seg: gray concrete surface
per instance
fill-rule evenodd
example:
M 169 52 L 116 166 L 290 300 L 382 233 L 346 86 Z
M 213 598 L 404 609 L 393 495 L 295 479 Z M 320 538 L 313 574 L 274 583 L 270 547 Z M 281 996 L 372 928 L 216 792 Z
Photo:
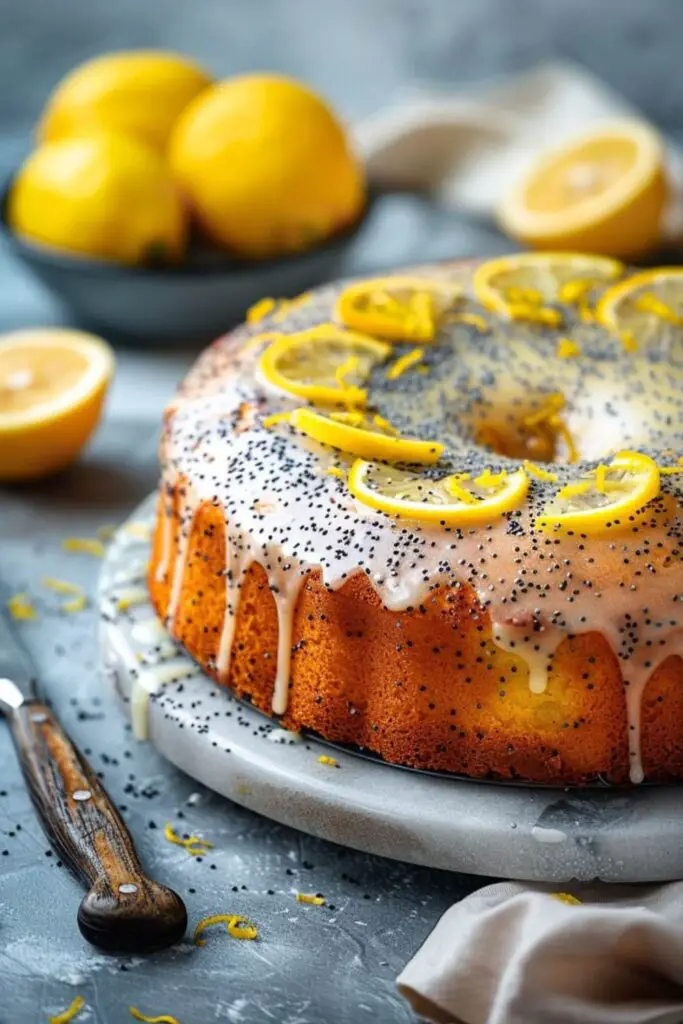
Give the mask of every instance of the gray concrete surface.
M 40 620 L 23 624 L 22 635 L 38 660 L 46 691 L 124 811 L 148 867 L 187 898 L 191 921 L 217 911 L 245 913 L 260 924 L 259 943 L 238 943 L 216 933 L 202 950 L 186 945 L 146 960 L 102 957 L 87 950 L 74 925 L 80 890 L 49 852 L 22 786 L 6 730 L 0 725 L 0 1024 L 38 1024 L 82 993 L 89 1006 L 77 1021 L 116 1024 L 128 1020 L 131 1004 L 148 1014 L 171 1013 L 183 1024 L 222 1020 L 235 1024 L 356 1024 L 365 1020 L 406 1024 L 415 1020 L 394 989 L 394 977 L 448 905 L 479 882 L 359 855 L 277 826 L 203 790 L 132 739 L 123 718 L 97 680 L 96 616 L 93 609 L 72 618 L 59 612 L 59 601 L 39 586 L 44 573 L 77 581 L 94 593 L 98 564 L 90 558 L 63 554 L 60 541 L 67 535 L 92 535 L 101 523 L 119 520 L 156 485 L 155 442 L 160 408 L 193 354 L 191 349 L 149 353 L 129 349 L 119 354 L 119 373 L 104 426 L 84 463 L 46 485 L 0 492 L 0 597 L 24 588 L 36 596 Z M 351 118 L 370 111 L 412 79 L 459 84 L 558 55 L 578 60 L 606 79 L 671 134 L 683 134 L 683 2 L 672 0 L 186 0 L 0 0 L 0 171 L 5 174 L 27 148 L 30 129 L 49 89 L 71 65 L 105 48 L 168 45 L 194 54 L 220 75 L 256 68 L 276 68 L 311 79 Z M 417 197 L 386 198 L 349 262 L 357 270 L 409 260 L 494 252 L 504 244 L 492 229 L 445 215 Z M 63 320 L 63 313 L 0 251 L 0 329 Z M 216 849 L 200 864 L 160 838 L 166 820 L 213 840 Z M 297 907 L 290 893 L 295 888 L 323 892 L 333 908 Z

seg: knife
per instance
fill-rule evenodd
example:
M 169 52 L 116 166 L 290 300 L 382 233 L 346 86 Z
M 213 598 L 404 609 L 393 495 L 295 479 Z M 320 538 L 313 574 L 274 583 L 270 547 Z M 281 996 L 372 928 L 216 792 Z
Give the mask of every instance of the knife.
M 131 837 L 121 817 L 87 761 L 67 736 L 49 707 L 39 698 L 35 669 L 26 651 L 20 646 L 0 612 L 0 712 L 7 718 L 29 793 L 47 837 L 64 862 L 88 889 L 78 909 L 78 927 L 86 940 L 107 952 L 132 953 L 149 952 L 170 946 L 181 939 L 187 927 L 187 910 L 178 894 L 144 875 Z

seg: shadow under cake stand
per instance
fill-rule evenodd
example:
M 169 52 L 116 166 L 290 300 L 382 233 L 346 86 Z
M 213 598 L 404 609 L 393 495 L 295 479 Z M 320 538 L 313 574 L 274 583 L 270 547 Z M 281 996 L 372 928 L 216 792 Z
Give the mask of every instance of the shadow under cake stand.
M 399 768 L 348 749 L 334 749 L 314 737 L 290 733 L 213 682 L 165 632 L 150 602 L 144 581 L 156 498 L 151 495 L 118 530 L 107 551 L 100 582 L 101 648 L 105 670 L 133 722 L 135 733 L 148 739 L 163 756 L 201 783 L 241 805 L 294 828 L 361 851 L 446 870 L 553 883 L 599 879 L 610 882 L 653 882 L 683 877 L 683 789 L 674 787 L 563 789 L 480 782 Z M 335 756 L 338 768 L 319 762 L 320 755 Z

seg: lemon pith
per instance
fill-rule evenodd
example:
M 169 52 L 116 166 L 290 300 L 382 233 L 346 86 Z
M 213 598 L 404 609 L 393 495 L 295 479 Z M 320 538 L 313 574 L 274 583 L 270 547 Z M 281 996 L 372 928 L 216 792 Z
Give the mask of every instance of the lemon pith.
M 439 319 L 461 292 L 460 288 L 449 287 L 446 283 L 425 278 L 395 276 L 355 282 L 344 289 L 338 297 L 335 309 L 338 319 L 349 328 L 391 341 L 407 341 L 432 342 L 436 335 Z
M 374 428 L 360 426 L 318 413 L 309 408 L 301 408 L 294 411 L 290 418 L 291 425 L 306 435 L 320 442 L 366 459 L 372 459 L 430 464 L 437 462 L 445 448 L 441 443 L 401 437 L 384 432 L 381 425 L 373 422 L 372 417 L 367 418 Z
M 601 464 L 578 480 L 559 489 L 550 503 L 536 520 L 535 527 L 543 530 L 557 525 L 587 533 L 593 533 L 623 522 L 638 511 L 660 493 L 660 474 L 657 464 L 648 456 L 639 452 L 623 451 L 616 454 L 609 464 Z
M 528 490 L 529 481 L 524 469 L 485 476 L 485 472 L 473 480 L 468 474 L 452 474 L 435 480 L 358 459 L 352 465 L 348 479 L 349 490 L 362 503 L 390 515 L 433 523 L 481 525 L 494 521 L 505 512 L 515 509 L 523 500 Z M 373 474 L 380 479 L 377 487 L 373 487 L 370 478 Z
M 56 471 L 73 461 L 97 425 L 108 384 L 113 373 L 114 359 L 110 348 L 99 339 L 81 332 L 46 328 L 42 330 L 19 331 L 0 337 L 0 480 L 12 481 L 40 477 Z
M 374 366 L 385 359 L 391 350 L 391 345 L 357 333 L 343 330 L 333 325 L 322 325 L 290 335 L 280 335 L 266 349 L 259 359 L 258 368 L 263 379 L 276 389 L 308 400 L 315 404 L 363 406 L 368 394 L 362 386 Z

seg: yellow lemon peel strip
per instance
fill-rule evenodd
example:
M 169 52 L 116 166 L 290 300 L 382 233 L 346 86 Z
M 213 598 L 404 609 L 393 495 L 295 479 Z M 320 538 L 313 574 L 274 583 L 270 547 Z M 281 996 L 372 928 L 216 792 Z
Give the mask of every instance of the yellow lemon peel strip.
M 484 317 L 479 314 L 471 312 L 453 313 L 447 317 L 448 322 L 453 323 L 461 323 L 475 327 L 479 332 L 484 333 L 490 330 L 490 324 Z
M 82 996 L 78 995 L 73 1000 L 69 1007 L 61 1013 L 48 1018 L 49 1024 L 66 1024 L 75 1018 L 85 1005 L 85 1000 Z
M 334 767 L 339 767 L 336 759 L 327 755 L 321 755 L 318 759 L 319 763 L 329 766 Z
M 57 593 L 68 595 L 78 595 L 83 592 L 83 588 L 79 585 L 51 577 L 45 575 L 41 581 L 43 586 Z
M 556 473 L 546 470 L 534 463 L 527 460 L 523 461 L 523 467 L 530 476 L 545 482 L 557 482 L 558 476 Z
M 63 550 L 73 553 L 82 553 L 91 555 L 94 557 L 102 558 L 106 552 L 102 541 L 94 538 L 66 538 L 62 543 Z
M 579 899 L 571 894 L 562 892 L 555 893 L 551 893 L 550 896 L 557 901 L 570 905 L 582 905 L 583 901 Z
M 264 428 L 268 429 L 280 423 L 284 422 L 286 423 L 290 421 L 291 416 L 291 412 L 281 412 L 279 413 L 275 413 L 268 416 L 263 419 L 263 424 Z
M 213 844 L 196 836 L 192 835 L 184 839 L 175 832 L 170 822 L 167 822 L 164 828 L 164 836 L 168 842 L 184 847 L 191 856 L 203 856 L 208 850 L 213 848 Z
M 129 1012 L 134 1019 L 145 1024 L 180 1024 L 177 1018 L 170 1015 L 150 1016 L 144 1015 L 134 1007 L 130 1007 Z
M 562 322 L 563 318 L 561 313 L 557 310 L 547 307 L 537 306 L 528 302 L 517 302 L 509 304 L 507 312 L 512 319 L 529 321 L 551 327 L 559 326 Z
M 84 610 L 87 606 L 87 597 L 82 593 L 72 599 L 63 603 L 61 609 L 68 614 L 74 614 Z
M 325 474 L 331 476 L 341 479 L 346 479 L 346 475 L 339 467 L 331 466 L 325 469 Z
M 386 373 L 386 379 L 392 381 L 399 379 L 406 371 L 421 361 L 424 355 L 424 348 L 417 347 L 397 359 L 388 369 Z
M 659 319 L 679 327 L 683 322 L 683 318 L 677 313 L 654 293 L 645 293 L 638 297 L 635 303 L 635 308 L 640 312 L 650 313 Z
M 324 905 L 325 901 L 324 897 L 316 895 L 298 892 L 296 893 L 296 902 L 311 905 L 320 906 Z
M 205 946 L 208 940 L 200 938 L 205 929 L 218 924 L 226 924 L 226 931 L 231 937 L 241 940 L 252 941 L 258 937 L 258 929 L 246 918 L 240 915 L 219 915 L 207 916 L 198 922 L 193 933 L 193 940 L 197 946 Z
M 498 473 L 494 474 L 488 466 L 479 476 L 474 479 L 474 483 L 481 487 L 488 488 L 495 488 L 501 485 L 506 479 L 508 474 L 506 470 L 502 470 Z
M 247 310 L 246 319 L 247 323 L 257 323 L 261 321 L 275 309 L 277 304 L 275 299 L 268 297 L 264 297 L 253 305 Z
M 7 604 L 8 610 L 11 616 L 15 621 L 37 620 L 37 613 L 31 601 L 26 594 L 22 592 L 14 595 L 8 599 Z
M 580 345 L 568 338 L 561 338 L 557 344 L 556 355 L 561 359 L 569 359 L 579 357 L 582 353 L 582 349 Z

